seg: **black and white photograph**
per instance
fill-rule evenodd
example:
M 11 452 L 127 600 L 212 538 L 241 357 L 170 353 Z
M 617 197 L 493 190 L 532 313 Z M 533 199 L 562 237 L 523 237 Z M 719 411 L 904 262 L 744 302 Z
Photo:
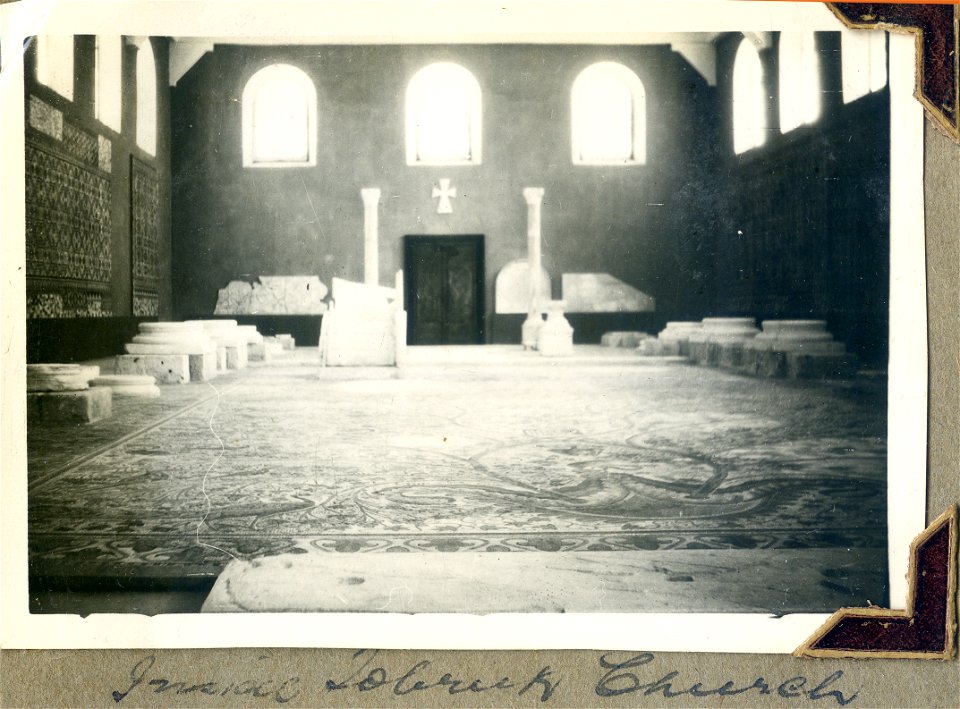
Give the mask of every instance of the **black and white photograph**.
M 26 560 L 29 615 L 384 614 L 826 614 L 846 606 L 898 607 L 906 541 L 891 542 L 903 498 L 891 492 L 892 411 L 926 413 L 895 386 L 892 347 L 922 348 L 924 313 L 895 317 L 896 252 L 894 35 L 846 26 L 818 2 L 794 12 L 811 22 L 781 23 L 760 2 L 711 24 L 697 15 L 601 35 L 591 28 L 485 35 L 465 27 L 392 33 L 385 19 L 356 20 L 341 36 L 304 24 L 270 35 L 269 25 L 142 33 L 145 22 L 119 22 L 107 32 L 31 32 L 23 48 L 23 246 Z M 918 337 L 896 338 L 896 318 L 921 321 Z

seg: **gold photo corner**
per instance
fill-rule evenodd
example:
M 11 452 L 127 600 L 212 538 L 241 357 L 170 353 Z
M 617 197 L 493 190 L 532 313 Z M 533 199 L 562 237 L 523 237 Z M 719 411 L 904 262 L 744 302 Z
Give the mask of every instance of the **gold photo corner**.
M 908 592 L 905 610 L 893 610 L 873 606 L 862 608 L 844 608 L 837 611 L 808 639 L 794 652 L 794 656 L 810 658 L 901 659 L 951 660 L 954 656 L 957 626 L 956 616 L 958 519 L 957 506 L 953 504 L 911 542 L 908 570 Z

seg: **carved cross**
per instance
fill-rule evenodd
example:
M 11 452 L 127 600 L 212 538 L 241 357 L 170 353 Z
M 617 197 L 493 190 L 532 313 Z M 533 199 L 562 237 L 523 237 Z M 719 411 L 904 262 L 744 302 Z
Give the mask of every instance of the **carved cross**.
M 432 198 L 439 198 L 437 210 L 437 214 L 449 214 L 453 212 L 452 205 L 449 199 L 457 197 L 457 191 L 455 187 L 451 187 L 449 178 L 441 178 L 439 181 L 439 187 L 435 186 L 432 192 Z

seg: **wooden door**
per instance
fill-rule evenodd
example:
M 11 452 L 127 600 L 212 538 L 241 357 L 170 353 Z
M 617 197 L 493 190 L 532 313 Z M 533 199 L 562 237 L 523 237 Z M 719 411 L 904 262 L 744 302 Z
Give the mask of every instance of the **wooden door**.
M 482 344 L 484 340 L 484 257 L 483 235 L 447 236 L 431 236 L 409 235 L 405 237 L 405 302 L 408 314 L 408 343 L 413 345 Z

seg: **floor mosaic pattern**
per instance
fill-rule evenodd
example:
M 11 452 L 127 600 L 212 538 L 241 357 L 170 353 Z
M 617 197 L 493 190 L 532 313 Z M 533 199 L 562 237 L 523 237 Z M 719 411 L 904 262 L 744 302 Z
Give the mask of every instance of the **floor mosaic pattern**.
M 570 362 L 422 364 L 398 370 L 317 370 L 314 350 L 299 350 L 293 358 L 255 366 L 228 379 L 164 389 L 163 404 L 79 430 L 33 429 L 30 433 L 30 564 L 34 575 L 166 578 L 217 574 L 229 560 L 290 552 L 591 551 L 721 549 L 885 548 L 885 403 L 882 383 L 824 384 L 756 380 L 672 360 L 579 358 Z

